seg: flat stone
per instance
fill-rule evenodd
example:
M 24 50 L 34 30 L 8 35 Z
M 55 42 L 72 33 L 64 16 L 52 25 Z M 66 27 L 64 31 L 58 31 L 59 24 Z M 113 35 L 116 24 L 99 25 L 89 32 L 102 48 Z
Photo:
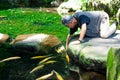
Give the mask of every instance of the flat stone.
M 70 57 L 74 60 L 72 61 L 78 62 L 79 65 L 83 65 L 84 67 L 84 68 L 88 69 L 92 69 L 97 70 L 105 69 L 106 67 L 107 56 L 110 49 L 111 48 L 120 48 L 120 30 L 117 30 L 115 34 L 114 34 L 108 38 L 106 39 L 98 38 L 94 38 L 86 37 L 84 38 L 84 42 L 79 44 L 72 44 L 73 41 L 77 40 L 76 38 L 80 37 L 78 36 L 74 37 L 69 44 L 69 48 L 68 50 Z
M 23 54 L 25 53 L 30 54 L 47 54 L 58 51 L 60 52 L 61 49 L 63 45 L 62 44 L 60 40 L 55 36 L 47 34 L 42 33 L 40 34 L 27 34 L 19 35 L 14 39 L 12 39 L 14 40 L 10 42 L 11 45 L 14 49 L 15 50 L 20 53 L 24 53 Z

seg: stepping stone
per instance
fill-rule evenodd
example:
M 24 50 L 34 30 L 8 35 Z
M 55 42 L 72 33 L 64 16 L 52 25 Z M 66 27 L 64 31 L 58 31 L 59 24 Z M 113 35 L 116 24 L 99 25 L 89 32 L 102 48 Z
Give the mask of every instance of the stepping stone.
M 108 38 L 107 39 L 97 38 L 92 38 L 88 37 L 84 38 L 84 42 L 79 44 L 72 44 L 72 42 L 78 39 L 79 35 L 74 37 L 70 42 L 69 44 L 68 53 L 70 57 L 73 61 L 74 62 L 78 64 L 80 68 L 81 67 L 84 68 L 84 69 L 97 71 L 102 72 L 102 71 L 105 72 L 106 68 L 107 56 L 110 49 L 111 48 L 120 48 L 120 30 L 117 30 L 115 34 L 114 34 Z

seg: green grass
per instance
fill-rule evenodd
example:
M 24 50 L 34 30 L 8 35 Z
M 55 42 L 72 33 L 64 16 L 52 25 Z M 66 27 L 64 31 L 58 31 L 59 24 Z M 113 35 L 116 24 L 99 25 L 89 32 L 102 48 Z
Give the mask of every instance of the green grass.
M 15 38 L 16 36 L 21 34 L 44 33 L 57 36 L 62 42 L 64 45 L 68 31 L 68 29 L 61 24 L 61 16 L 60 16 L 56 13 L 51 12 L 39 11 L 39 9 L 21 8 L 17 8 L 15 9 L 1 10 L 0 13 L 0 33 L 2 33 L 10 35 L 11 38 Z M 38 61 L 36 62 L 31 60 L 25 56 L 25 58 L 20 59 L 22 60 L 15 61 L 11 61 L 3 63 L 0 64 L 0 80 L 5 80 L 7 79 L 12 80 L 16 78 L 16 79 L 23 80 L 35 80 L 35 78 L 39 77 L 42 72 L 39 72 L 40 74 L 36 73 L 37 74 L 29 74 L 29 73 L 36 65 Z M 15 51 L 10 50 L 8 43 L 4 44 L 6 45 L 0 45 L 0 60 L 1 60 L 8 57 L 17 55 Z M 63 71 L 61 72 L 64 72 L 64 69 L 62 69 Z M 63 62 L 62 65 L 60 66 L 63 66 Z M 58 66 L 58 65 L 59 64 L 55 65 Z M 53 68 L 52 66 L 51 69 Z M 56 66 L 55 68 L 57 68 Z M 6 74 L 7 73 L 9 74 Z
M 68 29 L 61 24 L 61 16 L 56 13 L 58 12 L 45 12 L 45 10 L 41 11 L 39 9 L 27 8 L 14 8 L 16 9 L 1 10 L 0 13 L 0 33 L 8 34 L 11 38 L 15 38 L 18 35 L 22 34 L 26 34 L 43 33 L 57 36 L 62 42 L 64 45 L 66 38 Z M 0 43 L 0 57 L 1 55 L 0 59 L 5 58 L 6 58 L 6 57 L 11 55 L 10 52 L 8 42 L 6 45 L 2 45 L 2 47 Z
M 0 11 L 0 16 L 2 16 L 6 17 L 0 20 L 0 33 L 4 33 L 10 35 L 10 37 L 14 38 L 18 35 L 23 34 L 40 33 L 43 33 L 55 35 L 63 42 L 65 41 L 66 37 L 68 32 L 67 31 L 68 29 L 61 24 L 61 17 L 56 13 L 48 12 L 50 13 L 43 11 L 39 11 L 39 9 L 22 8 L 18 8 L 16 9 L 12 9 L 4 10 Z
M 60 16 L 56 13 L 41 11 L 39 9 L 23 8 L 18 8 L 14 9 L 2 10 L 0 12 L 0 16 L 3 16 L 6 17 L 1 19 L 1 17 L 0 18 L 0 33 L 4 33 L 10 35 L 10 37 L 14 38 L 18 35 L 23 34 L 40 33 L 43 33 L 55 35 L 64 43 L 65 42 L 68 31 L 68 29 L 61 24 L 61 16 Z
M 53 12 L 55 13 L 49 12 L 50 13 L 43 11 L 38 10 L 40 9 L 24 8 L 14 8 L 16 9 L 1 10 L 0 13 L 0 33 L 8 34 L 11 38 L 15 38 L 18 35 L 23 34 L 44 33 L 54 35 L 58 37 L 62 42 L 64 45 L 66 37 L 68 32 L 67 31 L 68 29 L 61 24 L 61 15 L 60 17 L 57 13 Z M 9 46 L 3 45 L 4 46 L 0 46 L 0 57 L 1 55 L 0 59 L 9 56 Z

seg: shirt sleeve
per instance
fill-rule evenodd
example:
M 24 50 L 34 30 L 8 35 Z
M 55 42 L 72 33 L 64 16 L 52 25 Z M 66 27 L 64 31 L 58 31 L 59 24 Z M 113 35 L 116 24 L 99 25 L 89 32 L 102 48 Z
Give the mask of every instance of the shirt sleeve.
M 90 21 L 90 20 L 87 16 L 83 15 L 82 14 L 79 18 L 79 24 L 81 25 L 85 23 L 88 25 Z M 78 29 L 79 25 L 76 25 L 74 28 L 70 29 L 69 34 L 71 35 L 75 33 Z M 75 19 L 77 16 L 78 15 L 74 15 Z
M 75 33 L 78 29 L 78 28 L 77 24 L 74 28 L 70 29 L 69 34 L 71 34 L 71 35 Z
M 79 18 L 79 22 L 81 25 L 85 23 L 88 25 L 90 21 L 90 20 L 87 16 L 83 15 L 82 14 Z

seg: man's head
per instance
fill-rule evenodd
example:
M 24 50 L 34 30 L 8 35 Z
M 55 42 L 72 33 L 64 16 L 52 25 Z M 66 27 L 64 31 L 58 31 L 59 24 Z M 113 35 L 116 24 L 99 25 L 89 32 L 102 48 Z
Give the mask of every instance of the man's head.
M 70 15 L 66 15 L 62 17 L 62 24 L 64 24 L 64 25 L 69 27 L 70 28 L 75 28 L 73 27 L 77 24 L 77 20 L 72 16 Z

